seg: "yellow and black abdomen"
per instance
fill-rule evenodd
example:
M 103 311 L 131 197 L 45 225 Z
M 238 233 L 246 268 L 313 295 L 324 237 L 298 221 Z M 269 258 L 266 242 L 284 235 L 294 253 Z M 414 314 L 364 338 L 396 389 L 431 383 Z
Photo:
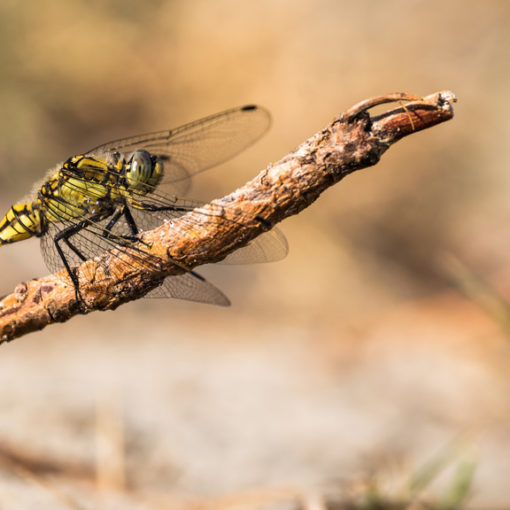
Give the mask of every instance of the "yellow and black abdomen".
M 42 234 L 42 228 L 40 211 L 38 202 L 22 203 L 13 205 L 6 214 L 0 221 L 0 245 L 14 242 L 26 239 L 34 236 L 38 236 Z

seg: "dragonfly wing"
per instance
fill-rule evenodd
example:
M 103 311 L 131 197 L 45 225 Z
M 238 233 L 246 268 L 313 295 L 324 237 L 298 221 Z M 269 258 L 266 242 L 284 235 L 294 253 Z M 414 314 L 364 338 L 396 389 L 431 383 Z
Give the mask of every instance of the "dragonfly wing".
M 189 177 L 230 159 L 255 142 L 268 130 L 271 122 L 270 113 L 258 106 L 250 105 L 227 110 L 174 129 L 139 135 L 117 140 L 99 146 L 86 153 L 90 155 L 99 155 L 116 151 L 127 155 L 136 150 L 145 150 L 160 157 L 164 164 L 165 174 L 161 186 L 169 186 L 176 194 L 182 194 L 189 188 Z
M 174 298 L 223 306 L 230 306 L 230 301 L 221 291 L 197 273 L 191 271 L 180 275 L 172 276 L 167 277 L 160 286 L 148 293 L 145 297 L 150 298 Z
M 67 238 L 68 242 L 63 238 L 57 242 L 70 267 L 76 266 L 87 260 L 103 255 L 105 251 L 117 248 L 118 252 L 118 257 L 122 259 L 122 265 L 131 267 L 137 264 L 144 267 L 157 268 L 159 264 L 159 259 L 142 250 L 129 241 L 126 237 L 132 237 L 129 227 L 122 217 L 107 231 L 107 226 L 111 217 L 98 221 L 93 221 L 85 216 L 79 219 L 67 219 L 63 218 L 58 222 L 49 223 L 46 232 L 41 238 L 41 251 L 45 262 L 50 272 L 57 272 L 65 267 L 64 263 L 57 248 L 56 240 L 64 231 L 77 229 L 82 221 L 90 221 L 90 224 L 74 233 Z
M 286 257 L 288 253 L 288 243 L 283 233 L 275 227 L 271 230 L 262 234 L 251 241 L 245 246 L 228 255 L 220 264 L 226 264 L 237 265 L 257 263 L 262 263 L 278 261 Z
M 151 230 L 161 225 L 166 221 L 170 221 L 180 217 L 195 209 L 196 207 L 200 207 L 201 203 L 193 201 L 178 199 L 173 199 L 169 197 L 164 199 L 160 197 L 156 200 L 152 199 L 155 197 L 147 197 L 144 203 L 150 206 L 154 205 L 163 209 L 157 210 L 148 210 L 128 205 L 130 211 L 140 232 Z
M 98 222 L 94 222 L 69 238 L 70 244 L 60 241 L 59 245 L 70 267 L 81 264 L 84 259 L 89 259 L 102 254 L 107 250 L 114 248 L 123 274 L 127 271 L 134 270 L 144 267 L 153 269 L 158 267 L 160 260 L 125 240 L 124 236 L 130 235 L 130 228 L 124 220 L 120 219 L 110 230 L 106 230 L 106 226 L 110 218 Z M 167 297 L 224 306 L 230 305 L 228 298 L 218 289 L 202 277 L 194 272 L 190 272 L 179 275 L 167 277 L 160 286 L 149 293 L 146 297 Z M 51 272 L 55 272 L 65 268 L 64 263 L 55 245 L 55 236 L 65 229 L 76 227 L 78 220 L 63 220 L 62 222 L 49 224 L 48 230 L 41 239 L 41 250 L 46 264 Z
M 222 218 L 225 223 L 246 223 L 250 219 L 239 216 L 235 218 L 225 218 L 221 206 L 216 209 L 210 204 L 207 209 L 200 209 L 204 204 L 198 201 L 186 200 L 168 197 L 166 201 L 163 196 L 153 197 L 149 195 L 146 202 L 149 206 L 166 207 L 158 204 L 168 204 L 169 210 L 152 211 L 131 207 L 130 210 L 140 231 L 150 230 L 160 225 L 165 221 L 170 221 L 180 217 L 193 210 L 200 215 L 202 210 L 202 221 L 210 221 L 218 222 L 218 218 Z M 235 265 L 272 262 L 285 258 L 288 253 L 288 243 L 283 233 L 277 227 L 262 234 L 251 241 L 245 246 L 228 255 L 221 263 Z M 193 225 L 190 218 L 190 229 Z
M 166 196 L 162 194 L 151 194 L 140 198 L 148 207 L 168 207 L 167 211 L 163 209 L 157 211 L 147 210 L 131 207 L 130 210 L 137 225 L 141 231 L 150 230 L 160 225 L 165 221 L 170 221 L 182 216 L 193 210 L 197 213 L 202 213 L 202 221 L 212 220 L 216 223 L 220 217 L 226 224 L 245 223 L 251 220 L 240 215 L 235 218 L 225 218 L 221 207 L 217 207 L 217 211 L 210 203 L 207 209 L 201 209 L 204 204 L 202 202 Z M 262 234 L 251 241 L 245 246 L 235 251 L 219 263 L 236 265 L 256 263 L 263 263 L 281 260 L 288 254 L 288 243 L 283 233 L 277 227 Z M 190 229 L 194 226 L 190 218 Z

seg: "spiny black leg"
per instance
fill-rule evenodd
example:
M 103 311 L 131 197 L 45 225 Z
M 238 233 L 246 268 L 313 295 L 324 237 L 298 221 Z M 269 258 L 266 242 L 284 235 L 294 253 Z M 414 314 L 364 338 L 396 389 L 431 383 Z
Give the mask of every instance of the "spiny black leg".
M 81 297 L 79 290 L 79 282 L 77 276 L 72 270 L 59 243 L 61 241 L 65 242 L 82 261 L 86 260 L 79 250 L 70 242 L 69 238 L 85 228 L 91 223 L 88 221 L 83 221 L 76 225 L 68 227 L 57 233 L 54 238 L 54 243 L 57 251 L 72 282 L 74 287 L 76 300 L 80 310 L 80 312 L 83 312 L 82 306 L 83 300 Z
M 140 209 L 153 212 L 162 211 L 168 211 L 185 212 L 189 212 L 194 209 L 189 207 L 170 205 L 172 206 L 156 206 L 152 204 L 141 202 L 140 205 L 141 205 Z
M 130 210 L 127 206 L 123 206 L 123 213 L 133 236 L 137 236 L 139 234 L 139 230 L 134 219 Z
M 124 206 L 117 210 L 109 222 L 105 227 L 102 234 L 104 238 L 108 239 L 119 238 L 130 241 L 136 241 L 136 237 L 137 230 L 133 236 L 123 235 L 118 235 L 112 232 L 113 227 L 114 227 L 122 216 L 125 216 L 125 211 L 126 207 Z M 131 230 L 133 230 L 131 225 L 128 219 L 128 224 Z
M 128 206 L 124 206 L 123 211 L 124 216 L 129 227 L 132 233 L 132 239 L 125 235 L 125 238 L 134 241 L 138 241 L 147 246 L 150 246 L 138 237 L 140 231 L 133 216 Z
M 129 210 L 127 206 L 124 206 L 116 211 L 109 222 L 103 230 L 103 236 L 107 239 L 117 238 L 121 238 L 125 240 L 133 242 L 138 240 L 137 236 L 139 232 L 133 217 Z M 122 216 L 124 216 L 129 227 L 132 235 L 117 235 L 112 232 L 113 227 L 114 227 Z
M 66 244 L 79 258 L 83 263 L 86 259 L 87 260 L 85 256 L 79 251 L 79 249 L 74 246 L 68 238 L 63 238 L 65 239 L 62 239 Z
M 107 238 L 110 236 L 112 228 L 113 228 L 118 221 L 120 217 L 121 217 L 123 213 L 122 209 L 118 209 L 112 217 L 108 224 L 106 226 L 103 231 L 103 236 Z

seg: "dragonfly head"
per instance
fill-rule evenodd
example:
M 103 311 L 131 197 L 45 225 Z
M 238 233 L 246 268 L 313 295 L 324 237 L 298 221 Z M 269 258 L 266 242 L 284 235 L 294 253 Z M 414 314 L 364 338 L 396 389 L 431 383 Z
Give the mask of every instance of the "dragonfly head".
M 133 153 L 130 158 L 127 165 L 125 175 L 128 187 L 147 192 L 149 191 L 159 184 L 163 174 L 163 168 L 162 164 L 157 157 L 152 155 L 148 152 L 143 150 L 138 150 Z

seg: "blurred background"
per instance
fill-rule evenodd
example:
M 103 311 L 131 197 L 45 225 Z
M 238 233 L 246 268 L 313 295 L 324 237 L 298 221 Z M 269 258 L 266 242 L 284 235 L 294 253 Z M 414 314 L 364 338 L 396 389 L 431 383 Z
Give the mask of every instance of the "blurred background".
M 206 200 L 232 192 L 359 100 L 400 90 L 421 96 L 449 88 L 458 98 L 454 120 L 404 139 L 389 150 L 377 166 L 355 173 L 325 193 L 313 206 L 279 225 L 289 239 L 290 253 L 283 262 L 256 266 L 203 268 L 202 272 L 233 300 L 229 309 L 170 300 L 141 300 L 107 313 L 79 317 L 0 347 L 0 508 L 14 508 L 339 508 L 346 502 L 433 501 L 443 505 L 494 508 L 508 506 L 510 464 L 510 315 L 505 298 L 510 298 L 510 180 L 509 167 L 510 3 L 505 1 L 357 1 L 328 0 L 192 1 L 79 0 L 32 2 L 3 0 L 0 5 L 0 206 L 2 214 L 60 161 L 114 138 L 176 126 L 236 105 L 257 102 L 273 112 L 273 128 L 261 141 L 231 161 L 196 178 L 190 196 Z M 36 238 L 0 248 L 0 294 L 8 294 L 21 281 L 46 274 Z

